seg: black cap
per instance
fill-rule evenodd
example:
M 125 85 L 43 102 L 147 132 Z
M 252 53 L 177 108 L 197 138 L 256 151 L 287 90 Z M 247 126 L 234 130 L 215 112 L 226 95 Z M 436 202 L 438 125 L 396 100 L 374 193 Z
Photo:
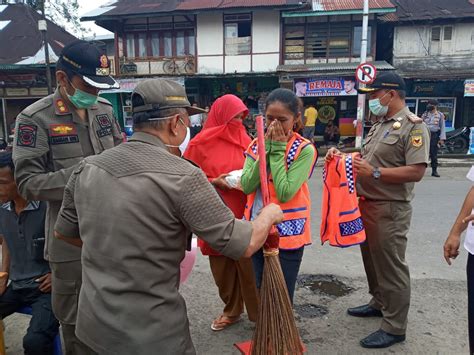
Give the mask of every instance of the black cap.
M 69 44 L 63 48 L 58 60 L 58 64 L 60 64 L 67 68 L 79 76 L 88 84 L 99 89 L 106 89 L 119 88 L 119 84 L 110 76 L 110 61 L 104 51 L 97 45 L 86 41 L 79 40 Z
M 382 89 L 402 90 L 405 91 L 406 89 L 405 80 L 404 82 L 403 78 L 393 71 L 388 71 L 380 72 L 378 71 L 374 82 L 358 89 L 358 92 L 364 94 L 373 92 Z

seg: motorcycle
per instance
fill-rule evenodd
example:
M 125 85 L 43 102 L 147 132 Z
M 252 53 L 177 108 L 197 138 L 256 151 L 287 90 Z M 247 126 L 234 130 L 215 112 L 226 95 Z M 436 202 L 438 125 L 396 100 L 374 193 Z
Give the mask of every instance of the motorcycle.
M 465 154 L 467 153 L 470 141 L 470 127 L 463 127 L 446 133 L 446 139 L 444 144 L 440 146 L 439 154 Z

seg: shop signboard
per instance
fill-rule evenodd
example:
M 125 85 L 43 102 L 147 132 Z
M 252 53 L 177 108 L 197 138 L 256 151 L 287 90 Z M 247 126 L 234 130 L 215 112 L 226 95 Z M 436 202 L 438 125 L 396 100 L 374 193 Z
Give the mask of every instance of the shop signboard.
M 28 88 L 6 88 L 6 95 L 10 97 L 21 96 L 28 96 L 29 93 Z
M 465 80 L 464 87 L 464 96 L 467 97 L 474 97 L 474 79 L 469 79 L 471 80 Z
M 338 77 L 334 78 L 302 78 L 294 79 L 294 90 L 297 96 L 302 97 L 323 97 L 346 96 L 356 96 L 357 92 L 355 88 L 355 81 L 351 78 L 343 78 Z

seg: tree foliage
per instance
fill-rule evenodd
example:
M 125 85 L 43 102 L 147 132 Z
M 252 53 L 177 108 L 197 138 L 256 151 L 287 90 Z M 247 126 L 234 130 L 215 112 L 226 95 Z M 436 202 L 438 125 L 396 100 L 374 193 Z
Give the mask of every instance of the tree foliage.
M 78 0 L 27 0 L 26 3 L 37 11 L 41 11 L 44 3 L 46 17 L 58 25 L 64 28 L 78 37 L 83 37 L 91 31 L 84 27 L 80 21 L 80 16 L 78 15 L 79 9 L 79 5 Z

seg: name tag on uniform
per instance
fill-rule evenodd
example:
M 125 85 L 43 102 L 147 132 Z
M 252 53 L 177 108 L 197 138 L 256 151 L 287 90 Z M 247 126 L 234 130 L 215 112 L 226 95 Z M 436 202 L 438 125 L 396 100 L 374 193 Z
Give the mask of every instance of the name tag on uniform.
M 96 120 L 100 127 L 97 131 L 98 137 L 101 138 L 108 135 L 112 135 L 112 124 L 107 114 L 96 115 Z
M 54 145 L 59 144 L 64 144 L 75 143 L 79 142 L 78 134 L 77 133 L 77 129 L 75 125 L 69 124 L 53 124 L 49 126 L 50 136 L 50 143 Z

